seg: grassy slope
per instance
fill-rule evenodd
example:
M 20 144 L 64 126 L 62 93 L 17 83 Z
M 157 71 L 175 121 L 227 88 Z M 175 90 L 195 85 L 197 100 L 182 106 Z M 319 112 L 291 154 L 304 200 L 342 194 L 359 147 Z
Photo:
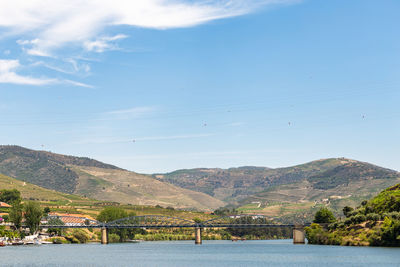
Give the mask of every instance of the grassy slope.
M 317 225 L 313 225 L 306 230 L 311 243 L 317 244 L 336 245 L 369 246 L 367 245 L 380 246 L 400 246 L 400 184 L 397 184 L 384 190 L 374 197 L 364 203 L 348 215 L 348 218 L 340 220 L 332 225 L 327 229 L 323 229 Z
M 39 201 L 43 204 L 53 205 L 57 206 L 58 205 L 87 205 L 96 203 L 99 201 L 88 199 L 75 195 L 57 192 L 57 191 L 47 189 L 28 183 L 19 180 L 0 174 L 0 189 L 16 189 L 20 191 L 23 199 L 28 200 L 34 200 Z
M 66 165 L 71 164 L 82 166 L 91 166 L 109 169 L 118 169 L 117 167 L 94 160 L 88 158 L 69 156 L 47 152 L 48 151 L 36 151 L 17 146 L 0 146 L 0 173 L 23 181 L 28 182 L 50 189 L 54 189 L 66 193 L 73 193 L 76 186 L 78 175 L 72 171 Z
M 75 193 L 88 196 L 97 199 L 113 201 L 117 201 L 121 203 L 125 203 L 147 205 L 160 205 L 168 208 L 168 206 L 187 209 L 194 208 L 201 210 L 212 210 L 224 205 L 225 203 L 217 199 L 203 193 L 193 191 L 181 188 L 168 183 L 161 182 L 149 176 L 123 170 L 111 169 L 104 169 L 92 167 L 74 166 L 70 166 L 79 176 L 78 184 Z
M 256 202 L 260 202 L 264 205 L 257 209 L 246 208 L 246 213 L 257 213 L 266 215 L 277 218 L 279 217 L 284 220 L 291 221 L 295 220 L 300 221 L 310 221 L 316 210 L 323 206 L 329 207 L 337 216 L 341 216 L 341 211 L 344 206 L 350 206 L 354 207 L 359 205 L 362 201 L 370 198 L 376 195 L 383 189 L 398 183 L 400 183 L 400 177 L 385 179 L 372 179 L 358 180 L 332 188 L 323 190 L 314 188 L 310 182 L 306 180 L 297 183 L 273 187 L 265 191 L 243 201 L 239 211 L 247 207 L 249 203 Z
M 325 159 L 291 167 L 273 169 L 261 167 L 244 167 L 225 169 L 208 169 L 204 168 L 200 169 L 180 170 L 170 173 L 153 175 L 158 179 L 175 184 L 181 187 L 206 193 L 217 198 L 230 203 L 235 204 L 239 201 L 273 186 L 284 184 L 295 183 L 306 178 L 341 165 L 347 161 L 344 159 Z
M 48 206 L 53 211 L 64 213 L 89 215 L 94 218 L 96 217 L 99 212 L 103 209 L 102 202 L 97 200 L 84 198 L 77 195 L 62 193 L 52 190 L 47 189 L 28 183 L 23 182 L 7 176 L 0 174 L 0 189 L 16 189 L 20 191 L 24 200 L 34 199 L 35 201 L 39 201 L 42 207 Z M 205 220 L 212 218 L 214 216 L 201 212 L 177 210 L 173 209 L 169 209 L 151 206 L 123 205 L 119 206 L 130 212 L 134 212 L 138 215 L 153 215 L 155 214 L 190 219 L 198 218 Z
M 95 198 L 104 201 L 110 201 L 123 203 L 170 206 L 177 208 L 190 208 L 204 210 L 212 210 L 225 204 L 224 202 L 205 194 L 177 187 L 168 183 L 156 180 L 150 176 L 126 171 L 114 166 L 107 164 L 88 158 L 69 156 L 42 151 L 36 151 L 17 146 L 0 146 L 0 173 L 4 174 L 22 181 L 28 182 L 45 188 L 52 189 L 66 193 L 72 193 Z

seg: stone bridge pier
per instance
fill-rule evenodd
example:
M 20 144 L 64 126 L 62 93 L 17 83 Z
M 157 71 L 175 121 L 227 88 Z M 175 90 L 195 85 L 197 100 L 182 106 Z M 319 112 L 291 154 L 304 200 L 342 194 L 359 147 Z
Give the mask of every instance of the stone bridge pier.
M 202 243 L 202 239 L 201 235 L 202 229 L 201 227 L 196 227 L 195 230 L 195 244 L 197 245 L 201 245 Z
M 102 227 L 101 230 L 101 244 L 108 244 L 108 229 L 106 227 Z
M 293 229 L 293 244 L 305 244 L 305 236 L 304 225 L 295 225 Z

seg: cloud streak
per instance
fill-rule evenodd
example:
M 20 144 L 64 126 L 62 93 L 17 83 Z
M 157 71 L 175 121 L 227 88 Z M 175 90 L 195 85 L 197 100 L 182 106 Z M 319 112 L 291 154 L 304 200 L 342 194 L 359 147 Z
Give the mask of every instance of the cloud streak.
M 36 86 L 49 84 L 57 82 L 53 79 L 47 79 L 35 78 L 28 76 L 23 76 L 16 73 L 16 70 L 21 66 L 18 60 L 0 60 L 0 83 L 6 83 L 26 85 L 36 85 Z
M 121 34 L 99 37 L 106 28 L 123 25 L 127 26 L 158 29 L 165 29 L 196 26 L 214 20 L 243 15 L 252 12 L 262 6 L 293 3 L 298 0 L 208 0 L 191 1 L 177 0 L 170 1 L 164 0 L 133 0 L 129 1 L 123 0 L 60 0 L 56 1 L 40 0 L 12 0 L 0 0 L 0 27 L 6 30 L 8 34 L 22 37 L 18 42 L 28 54 L 38 56 L 53 56 L 54 51 L 65 46 L 79 46 L 89 51 L 102 52 L 117 47 L 111 43 L 127 37 Z
M 111 117 L 114 121 L 116 119 L 123 120 L 139 118 L 153 113 L 157 111 L 157 108 L 153 106 L 138 106 L 140 107 L 136 107 L 125 109 L 115 110 L 106 112 L 102 114 L 104 118 L 105 117 L 107 118 Z
M 127 38 L 129 36 L 122 34 L 117 34 L 119 35 L 111 36 L 101 37 L 97 39 L 94 41 L 88 41 L 84 42 L 84 46 L 87 51 L 92 51 L 96 52 L 101 53 L 108 50 L 117 50 L 118 46 L 113 43 L 113 42 Z
M 83 87 L 92 88 L 92 86 L 82 83 L 70 80 L 66 80 L 43 78 L 36 78 L 34 77 L 21 75 L 17 73 L 17 70 L 22 67 L 19 61 L 14 59 L 10 60 L 0 59 L 0 83 L 16 84 L 23 85 L 29 85 L 38 86 L 54 84 L 70 84 L 76 86 Z

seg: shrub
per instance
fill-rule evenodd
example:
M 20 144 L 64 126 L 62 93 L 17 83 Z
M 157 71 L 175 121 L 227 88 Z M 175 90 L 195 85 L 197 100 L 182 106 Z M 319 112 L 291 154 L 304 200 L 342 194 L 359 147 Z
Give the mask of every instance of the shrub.
M 339 224 L 338 222 L 337 228 L 340 229 L 345 227 L 345 226 L 344 222 L 340 222 Z
M 333 214 L 329 209 L 325 208 L 321 208 L 320 210 L 316 212 L 315 217 L 313 222 L 316 223 L 332 223 L 336 221 L 336 219 Z
M 366 216 L 361 214 L 356 215 L 351 217 L 353 223 L 356 224 L 364 222 L 366 220 Z
M 344 221 L 344 225 L 348 225 L 347 226 L 352 224 L 353 223 L 352 218 L 353 217 L 348 217 L 350 218 L 346 218 Z
M 329 230 L 334 230 L 338 228 L 338 224 L 340 223 L 336 222 L 335 222 L 328 225 L 328 227 Z
M 374 213 L 370 213 L 366 215 L 366 219 L 372 221 L 379 221 L 381 218 L 382 217 L 378 214 Z
M 382 217 L 388 217 L 394 219 L 400 219 L 400 212 L 387 212 L 389 213 L 384 213 Z
M 67 240 L 63 239 L 65 238 L 55 237 L 57 238 L 52 238 L 51 240 L 53 244 L 63 244 L 68 243 Z
M 72 234 L 73 238 L 74 238 L 80 242 L 78 243 L 86 243 L 89 239 L 89 237 L 85 231 L 81 229 L 74 229 L 73 233 Z
M 371 245 L 388 246 L 399 246 L 400 244 L 400 239 L 398 238 L 400 231 L 400 220 L 392 219 L 388 217 L 385 217 L 383 225 L 379 232 L 375 235 L 370 238 Z
M 358 214 L 358 212 L 359 211 L 355 210 L 351 212 L 350 212 L 347 217 L 349 218 L 350 217 L 354 216 Z
M 108 242 L 111 243 L 116 243 L 120 242 L 120 237 L 119 235 L 114 233 L 110 233 L 109 235 L 108 233 Z
M 361 207 L 363 208 L 359 208 L 357 211 L 358 214 L 364 214 L 365 215 L 366 214 L 366 210 L 365 207 Z
M 368 205 L 366 206 L 365 207 L 365 213 L 367 214 L 371 213 L 375 213 L 375 211 L 373 207 L 369 205 Z
M 336 233 L 330 233 L 326 231 L 319 225 L 315 223 L 314 223 L 309 227 L 305 227 L 306 237 L 307 239 L 309 244 L 317 244 L 336 245 L 340 245 L 342 241 L 342 237 Z
M 355 209 L 351 208 L 353 207 L 345 206 L 342 211 L 343 211 L 343 214 L 347 217 L 349 217 L 349 214 Z

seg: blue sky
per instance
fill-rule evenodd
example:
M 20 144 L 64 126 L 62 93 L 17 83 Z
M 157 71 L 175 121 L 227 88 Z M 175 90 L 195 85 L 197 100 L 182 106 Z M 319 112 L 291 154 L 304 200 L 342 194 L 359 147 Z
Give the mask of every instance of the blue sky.
M 2 144 L 15 144 L 34 149 L 47 150 L 58 153 L 90 157 L 134 171 L 150 173 L 197 167 L 229 167 L 251 165 L 274 167 L 287 166 L 327 157 L 346 157 L 400 170 L 399 153 L 400 48 L 399 21 L 400 2 L 395 0 L 338 0 L 332 1 L 310 0 L 299 1 L 281 0 L 229 1 L 132 1 L 126 6 L 126 1 L 55 1 L 49 4 L 39 0 L 10 2 L 0 0 L 3 7 L 0 11 L 0 139 Z

